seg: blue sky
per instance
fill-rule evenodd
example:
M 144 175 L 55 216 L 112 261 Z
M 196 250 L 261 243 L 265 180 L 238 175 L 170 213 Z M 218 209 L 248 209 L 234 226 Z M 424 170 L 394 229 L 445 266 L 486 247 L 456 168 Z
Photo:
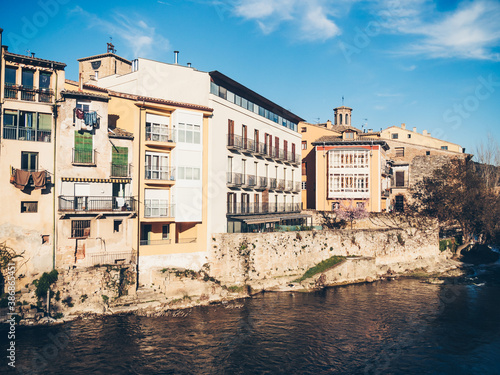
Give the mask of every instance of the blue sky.
M 15 53 L 35 52 L 37 57 L 66 62 L 66 78 L 78 79 L 78 58 L 106 52 L 106 43 L 112 37 L 118 54 L 129 59 L 143 57 L 172 63 L 174 50 L 180 50 L 179 61 L 204 71 L 218 70 L 313 123 L 333 119 L 333 108 L 340 105 L 344 95 L 346 105 L 353 108 L 353 125 L 360 127 L 364 124 L 375 130 L 402 123 L 421 132 L 425 128 L 435 136 L 463 145 L 469 153 L 489 135 L 500 140 L 500 2 L 488 0 L 462 1 L 390 0 L 374 1 L 338 0 L 218 0 L 103 1 L 41 0 L 3 3 L 0 7 L 0 25 L 4 30 L 3 42 Z

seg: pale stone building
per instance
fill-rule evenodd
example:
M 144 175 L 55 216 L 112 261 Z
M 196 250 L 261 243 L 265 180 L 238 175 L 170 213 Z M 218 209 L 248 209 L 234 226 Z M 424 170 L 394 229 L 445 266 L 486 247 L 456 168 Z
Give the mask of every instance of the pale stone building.
M 54 194 L 55 152 L 54 131 L 58 113 L 57 102 L 60 98 L 60 90 L 64 88 L 65 67 L 64 63 L 38 58 L 33 55 L 25 56 L 9 52 L 7 46 L 2 46 L 0 60 L 0 135 L 0 183 L 3 196 L 2 214 L 0 218 L 0 241 L 13 248 L 18 254 L 23 253 L 23 258 L 17 258 L 18 287 L 29 283 L 44 272 L 52 269 L 55 265 L 56 243 L 54 237 Z

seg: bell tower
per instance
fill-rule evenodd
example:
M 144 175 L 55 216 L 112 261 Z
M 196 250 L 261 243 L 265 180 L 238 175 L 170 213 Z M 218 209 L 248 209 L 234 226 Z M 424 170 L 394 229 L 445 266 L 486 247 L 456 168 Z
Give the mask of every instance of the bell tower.
M 352 108 L 347 107 L 343 105 L 342 106 L 335 108 L 334 109 L 334 113 L 335 125 L 350 126 L 351 126 L 351 120 Z

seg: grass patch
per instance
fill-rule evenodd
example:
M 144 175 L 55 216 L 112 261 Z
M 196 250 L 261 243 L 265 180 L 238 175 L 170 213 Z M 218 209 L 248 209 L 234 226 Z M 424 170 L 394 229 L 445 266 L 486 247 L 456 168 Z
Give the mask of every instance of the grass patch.
M 302 282 L 302 281 L 311 277 L 317 274 L 325 271 L 346 259 L 346 257 L 342 256 L 332 256 L 332 257 L 323 261 L 319 263 L 315 266 L 306 271 L 302 277 L 294 281 L 295 282 Z

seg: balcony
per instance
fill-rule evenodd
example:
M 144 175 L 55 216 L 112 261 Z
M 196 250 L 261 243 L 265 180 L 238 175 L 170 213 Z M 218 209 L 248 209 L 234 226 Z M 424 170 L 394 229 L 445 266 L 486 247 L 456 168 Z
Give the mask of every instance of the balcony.
M 240 173 L 228 172 L 227 175 L 227 185 L 231 187 L 241 187 L 243 184 L 243 175 Z
M 14 127 L 4 126 L 3 133 L 3 139 L 20 140 L 26 141 L 45 142 L 51 142 L 51 130 L 39 130 L 34 128 L 18 127 Z
M 18 89 L 16 85 L 8 84 L 6 82 L 4 89 L 4 95 L 5 99 L 18 99 Z
M 292 192 L 293 190 L 293 181 L 286 181 L 286 185 L 285 190 L 289 192 Z
M 74 148 L 72 150 L 72 164 L 74 165 L 89 166 L 96 166 L 96 156 L 97 152 L 94 148 L 94 150 L 78 150 Z
M 277 179 L 275 178 L 270 178 L 269 181 L 269 189 L 272 190 L 276 190 L 277 186 Z
M 52 102 L 54 93 L 52 89 L 46 88 L 41 88 L 38 90 L 39 94 L 39 102 L 47 103 L 51 103 Z
M 174 147 L 175 139 L 175 134 L 174 130 L 166 126 L 157 124 L 146 124 L 146 143 L 151 146 L 156 147 L 154 146 L 159 146 Z
M 245 186 L 250 188 L 254 188 L 255 187 L 257 183 L 257 179 L 255 175 L 246 175 L 246 177 L 244 183 Z
M 227 137 L 227 148 L 231 150 L 241 150 L 243 145 L 243 141 L 242 137 L 234 134 L 228 134 Z
M 117 212 L 130 213 L 136 211 L 136 202 L 134 198 L 130 197 L 91 196 L 59 196 L 59 211 L 66 212 L 84 212 L 82 213 L 91 212 L 95 213 L 108 212 Z
M 254 142 L 254 154 L 262 156 L 266 156 L 267 154 L 266 149 L 267 151 L 267 146 L 265 143 L 259 142 Z
M 174 204 L 169 204 L 167 200 L 147 199 L 144 202 L 144 218 L 174 218 Z
M 295 193 L 299 193 L 301 190 L 301 182 L 295 182 L 295 186 L 293 192 Z
M 255 215 L 259 214 L 280 213 L 284 213 L 301 212 L 301 203 L 248 203 L 250 204 L 242 203 L 235 204 L 230 202 L 227 206 L 227 215 Z
M 247 153 L 255 153 L 255 144 L 254 140 L 247 138 L 242 138 L 242 152 Z
M 124 164 L 126 165 L 120 164 L 115 164 L 111 163 L 111 177 L 114 178 L 130 178 L 131 176 L 131 164 Z
M 167 167 L 166 167 L 145 166 L 145 179 L 148 180 L 167 181 L 174 182 L 175 180 L 175 168 Z
M 258 180 L 258 185 L 255 187 L 258 189 L 265 190 L 267 188 L 268 184 L 268 179 L 265 177 L 259 177 Z
M 51 176 L 47 170 L 29 169 L 20 169 L 12 167 L 10 169 L 10 183 L 19 188 L 23 190 L 27 187 L 28 188 L 33 188 L 44 189 L 52 183 Z M 25 176 L 23 177 L 18 177 L 20 174 Z M 24 180 L 23 183 L 20 182 Z M 25 183 L 27 185 L 22 185 Z
M 35 101 L 36 96 L 37 92 L 37 89 L 33 87 L 29 86 L 19 86 L 19 90 L 21 93 L 21 100 L 28 101 Z
M 277 182 L 276 190 L 279 191 L 284 191 L 285 189 L 285 180 L 283 179 L 278 179 Z

